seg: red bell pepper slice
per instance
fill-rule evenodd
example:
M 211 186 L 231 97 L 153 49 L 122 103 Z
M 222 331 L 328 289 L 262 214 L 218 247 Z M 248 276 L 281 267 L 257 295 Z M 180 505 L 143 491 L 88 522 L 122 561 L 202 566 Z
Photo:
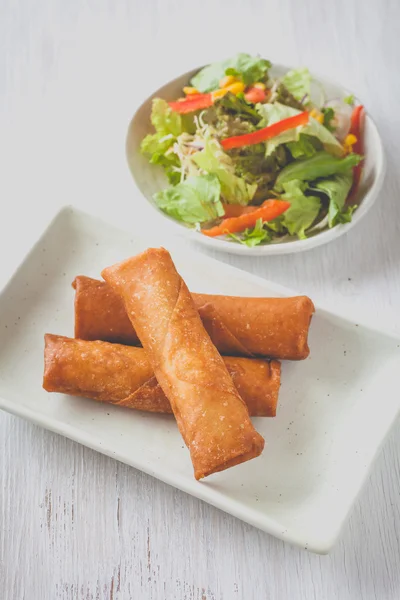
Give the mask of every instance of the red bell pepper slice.
M 357 140 L 353 146 L 353 151 L 358 154 L 363 155 L 364 151 L 364 128 L 365 110 L 363 105 L 357 105 L 352 112 L 350 129 L 349 133 L 354 135 L 357 139 Z M 361 177 L 364 162 L 362 159 L 353 169 L 353 183 L 348 199 L 352 199 L 356 195 Z
M 222 203 L 225 215 L 222 218 L 224 219 L 236 217 L 253 212 L 259 208 L 259 206 L 244 206 L 236 204 L 232 204 Z
M 273 199 L 269 200 L 266 200 L 259 208 L 249 213 L 236 217 L 226 219 L 219 225 L 209 229 L 202 230 L 203 234 L 210 237 L 215 237 L 229 233 L 235 233 L 243 231 L 247 228 L 254 227 L 259 219 L 261 218 L 263 222 L 270 221 L 276 218 L 282 214 L 291 206 L 290 202 L 280 200 Z
M 213 98 L 211 92 L 206 94 L 197 94 L 186 97 L 184 100 L 175 102 L 169 102 L 169 105 L 172 110 L 181 114 L 185 114 L 199 110 L 208 108 L 213 105 Z
M 251 133 L 227 138 L 221 141 L 222 147 L 226 150 L 251 145 L 257 144 L 277 136 L 287 130 L 295 128 L 299 126 L 307 124 L 309 120 L 309 113 L 305 111 L 298 114 Z
M 250 87 L 245 94 L 245 100 L 248 102 L 255 104 L 264 102 L 267 96 L 266 91 L 263 89 L 255 87 Z

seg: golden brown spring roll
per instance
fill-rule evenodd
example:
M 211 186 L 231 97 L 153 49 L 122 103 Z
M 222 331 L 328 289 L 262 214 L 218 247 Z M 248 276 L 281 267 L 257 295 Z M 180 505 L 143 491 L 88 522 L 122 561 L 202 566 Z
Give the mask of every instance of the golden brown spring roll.
M 129 408 L 153 412 L 172 413 L 171 405 L 157 381 L 143 349 L 131 346 L 126 346 L 99 341 L 86 341 L 57 335 L 45 334 L 45 340 L 43 388 L 48 391 L 80 396 Z M 280 363 L 274 360 L 269 362 L 259 359 L 249 359 L 237 357 L 225 357 L 224 362 L 241 397 L 247 405 L 250 415 L 275 417 L 280 383 Z
M 306 358 L 310 352 L 307 341 L 309 327 L 314 308 L 312 301 L 306 296 L 283 298 L 253 298 L 198 294 L 192 294 L 195 305 L 213 342 L 221 354 L 236 356 L 254 356 L 298 360 Z M 84 276 L 78 276 L 72 284 L 76 291 L 75 300 L 75 337 L 90 340 L 97 339 L 112 342 L 139 345 L 138 337 L 127 315 L 122 300 L 107 284 Z
M 186 285 L 178 273 L 168 252 L 161 248 L 147 250 L 139 255 L 103 270 L 102 275 L 123 300 L 126 311 L 133 324 L 157 379 L 170 402 L 180 431 L 190 451 L 196 480 L 256 457 L 263 451 L 264 440 L 256 431 L 251 423 L 246 405 L 240 397 L 221 357 L 204 328 Z

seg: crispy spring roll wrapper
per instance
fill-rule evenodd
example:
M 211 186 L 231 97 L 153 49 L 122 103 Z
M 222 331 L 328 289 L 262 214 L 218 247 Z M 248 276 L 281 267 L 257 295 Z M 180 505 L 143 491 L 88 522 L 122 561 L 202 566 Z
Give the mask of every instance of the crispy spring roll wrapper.
M 148 250 L 134 257 L 103 270 L 102 276 L 122 298 L 128 315 L 132 322 L 160 385 L 171 404 L 179 429 L 190 452 L 196 480 L 216 472 L 220 471 L 258 456 L 263 450 L 264 440 L 255 430 L 250 420 L 247 408 L 237 391 L 221 357 L 204 328 L 187 286 L 179 275 L 169 254 L 164 248 Z
M 86 340 L 98 340 L 131 345 L 140 345 L 139 340 L 127 314 L 122 300 L 107 283 L 84 276 L 77 276 L 72 285 L 75 290 L 75 337 Z
M 198 294 L 191 294 L 204 325 L 214 344 L 222 354 L 234 356 L 256 356 L 295 360 L 305 359 L 310 354 L 307 341 L 309 327 L 314 308 L 312 301 L 306 296 L 283 298 L 253 298 Z M 139 339 L 125 309 L 122 299 L 105 283 L 83 276 L 78 276 L 72 284 L 76 291 L 75 300 L 75 337 L 90 340 L 96 339 L 118 343 L 138 345 Z
M 172 413 L 171 406 L 155 377 L 143 348 L 122 345 L 99 341 L 87 341 L 49 334 L 45 334 L 45 343 L 43 388 L 48 391 L 80 396 L 129 408 L 151 412 Z M 246 404 L 251 416 L 275 417 L 280 383 L 280 363 L 274 360 L 270 362 L 259 359 L 248 359 L 237 357 L 225 357 L 224 362 L 241 397 Z

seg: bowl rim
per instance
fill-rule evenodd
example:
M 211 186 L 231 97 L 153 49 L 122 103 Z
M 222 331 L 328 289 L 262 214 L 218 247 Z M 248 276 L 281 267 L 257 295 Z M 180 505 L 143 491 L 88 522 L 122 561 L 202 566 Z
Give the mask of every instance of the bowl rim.
M 177 234 L 191 241 L 218 251 L 245 256 L 268 256 L 289 254 L 309 250 L 328 243 L 350 231 L 368 212 L 375 202 L 384 180 L 386 172 L 386 159 L 381 136 L 374 120 L 368 112 L 366 116 L 366 122 L 373 133 L 377 143 L 376 150 L 376 159 L 375 163 L 376 175 L 371 186 L 362 197 L 362 201 L 354 214 L 350 223 L 339 224 L 332 228 L 320 232 L 304 240 L 293 240 L 281 243 L 251 247 L 241 244 L 236 244 L 224 239 L 217 239 L 200 235 L 194 228 L 188 228 L 160 210 L 142 191 L 130 166 L 129 151 L 131 133 L 139 112 L 145 108 L 156 97 L 163 97 L 166 88 L 175 82 L 185 78 L 189 79 L 205 65 L 190 70 L 171 79 L 145 98 L 136 109 L 130 121 L 126 137 L 125 152 L 129 168 L 135 185 L 140 194 L 153 209 L 160 219 L 168 223 L 170 228 L 174 230 Z M 356 101 L 361 103 L 359 99 L 352 91 L 333 80 L 322 77 L 312 71 L 311 76 L 323 85 L 333 86 L 341 89 L 343 95 L 354 95 Z M 270 70 L 287 70 L 294 68 L 275 62 Z

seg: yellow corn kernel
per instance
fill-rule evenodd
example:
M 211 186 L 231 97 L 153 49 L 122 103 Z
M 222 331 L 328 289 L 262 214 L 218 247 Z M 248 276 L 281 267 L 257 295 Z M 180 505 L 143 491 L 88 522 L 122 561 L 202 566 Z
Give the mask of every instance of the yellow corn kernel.
M 318 110 L 314 108 L 309 112 L 310 116 L 322 124 L 324 119 L 323 114 L 318 111 Z
M 212 96 L 213 100 L 214 101 L 218 99 L 223 97 L 228 91 L 229 90 L 225 88 L 223 89 L 219 89 L 212 92 Z
M 353 150 L 353 146 L 357 141 L 357 137 L 353 134 L 348 134 L 345 139 L 343 143 L 343 147 L 346 154 L 350 154 Z
M 245 87 L 244 83 L 240 81 L 235 81 L 237 82 L 233 83 L 225 88 L 228 91 L 236 95 L 245 91 Z
M 199 91 L 194 87 L 187 86 L 183 87 L 183 92 L 187 95 L 192 95 L 199 94 Z
M 225 88 L 230 85 L 236 82 L 237 80 L 234 76 L 230 75 L 227 75 L 220 80 L 219 85 L 220 88 Z
M 357 137 L 353 134 L 348 134 L 345 139 L 344 141 L 344 145 L 347 146 L 353 146 L 357 141 Z
M 260 82 L 255 82 L 257 83 L 254 83 L 252 87 L 258 88 L 259 89 L 264 90 L 266 89 L 266 85 L 264 83 Z

